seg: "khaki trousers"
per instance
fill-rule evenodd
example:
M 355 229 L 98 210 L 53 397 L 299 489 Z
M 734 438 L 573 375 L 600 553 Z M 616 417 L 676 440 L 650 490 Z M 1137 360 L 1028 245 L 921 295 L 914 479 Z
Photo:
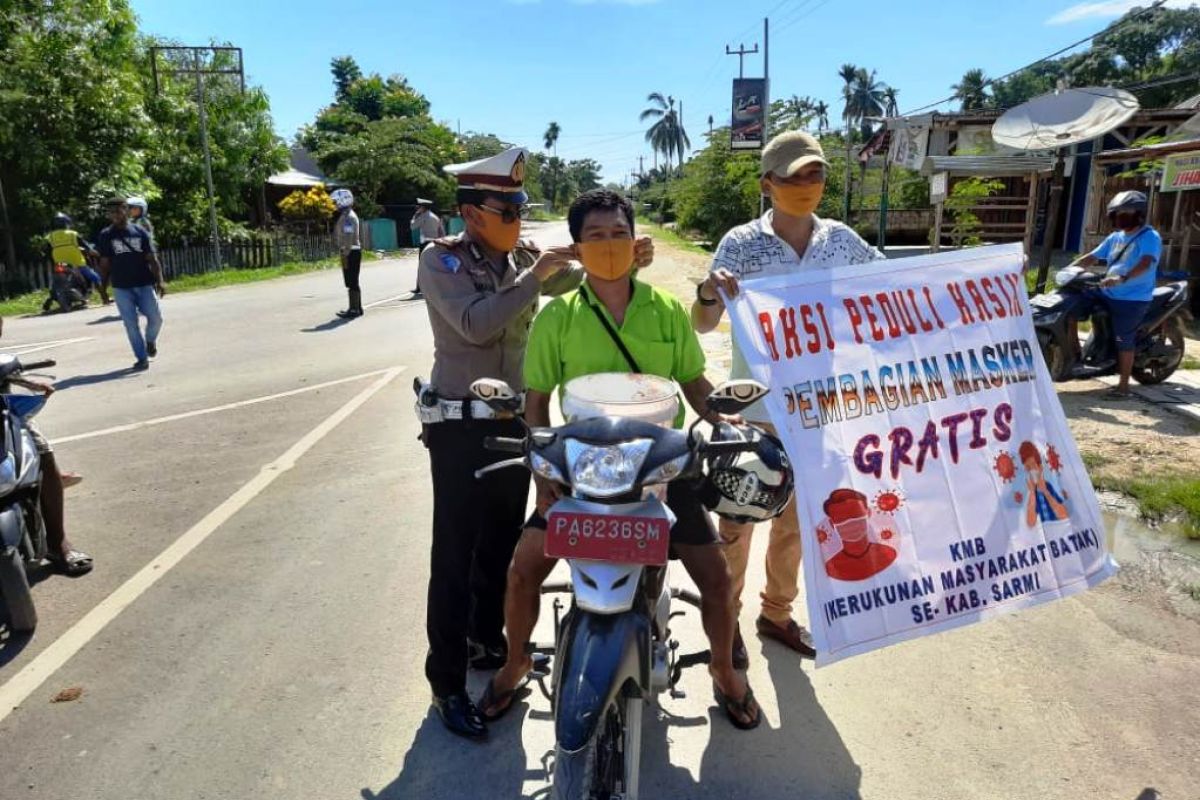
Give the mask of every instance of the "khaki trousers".
M 762 605 L 762 615 L 773 622 L 784 625 L 791 617 L 793 603 L 798 595 L 798 584 L 802 550 L 795 495 L 793 495 L 782 515 L 771 521 L 765 562 L 766 576 L 765 590 L 760 594 Z M 731 577 L 737 610 L 740 615 L 753 532 L 755 527 L 753 523 L 740 524 L 721 519 L 719 523 L 719 532 Z M 776 433 L 770 424 L 759 423 L 767 432 Z

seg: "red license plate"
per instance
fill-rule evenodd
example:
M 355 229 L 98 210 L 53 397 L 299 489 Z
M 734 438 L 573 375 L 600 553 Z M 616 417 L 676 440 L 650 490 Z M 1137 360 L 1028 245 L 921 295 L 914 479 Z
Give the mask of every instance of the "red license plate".
M 574 512 L 553 512 L 549 513 L 544 552 L 547 557 L 590 560 L 630 564 L 663 565 L 668 561 L 670 523 L 666 518 L 622 515 L 605 515 Z

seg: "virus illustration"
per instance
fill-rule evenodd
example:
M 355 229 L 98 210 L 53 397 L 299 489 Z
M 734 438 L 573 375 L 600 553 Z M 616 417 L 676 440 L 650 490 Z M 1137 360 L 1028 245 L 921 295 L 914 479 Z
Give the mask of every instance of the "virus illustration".
M 1024 498 L 1023 493 L 1017 491 L 1014 495 L 1014 499 L 1016 503 L 1021 504 Z
M 1060 472 L 1063 465 L 1059 454 L 1053 445 L 1050 445 L 1047 450 L 1047 462 L 1050 469 L 1056 473 Z
M 1011 454 L 1006 451 L 997 456 L 994 463 L 994 467 L 997 473 L 1005 483 L 1011 482 L 1015 478 L 1016 470 L 1016 466 Z
M 880 533 L 880 538 L 885 541 L 892 539 L 895 535 L 893 531 L 889 529 L 885 529 Z
M 829 537 L 827 531 L 823 530 L 818 530 L 817 535 L 818 541 L 823 544 L 827 542 Z
M 882 491 L 877 494 L 874 500 L 875 509 L 880 512 L 891 514 L 898 510 L 903 504 L 904 497 L 898 490 L 892 489 L 890 490 Z

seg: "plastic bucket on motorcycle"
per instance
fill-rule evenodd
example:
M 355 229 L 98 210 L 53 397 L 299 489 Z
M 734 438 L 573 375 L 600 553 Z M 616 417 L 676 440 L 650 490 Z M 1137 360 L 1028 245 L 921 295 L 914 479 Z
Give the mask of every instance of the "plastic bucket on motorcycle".
M 599 373 L 573 379 L 566 384 L 562 404 L 563 415 L 570 421 L 606 416 L 635 419 L 670 428 L 679 412 L 678 389 L 672 380 L 653 375 L 626 373 Z

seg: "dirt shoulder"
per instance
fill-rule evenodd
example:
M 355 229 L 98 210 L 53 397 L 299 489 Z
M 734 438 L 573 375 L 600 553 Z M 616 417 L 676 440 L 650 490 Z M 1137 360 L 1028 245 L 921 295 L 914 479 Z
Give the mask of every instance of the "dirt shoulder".
M 1059 396 L 1078 447 L 1097 487 L 1128 492 L 1131 483 L 1152 481 L 1175 477 L 1194 478 L 1200 474 L 1200 426 L 1184 417 L 1140 399 L 1115 402 L 1101 399 L 1106 387 L 1098 381 L 1078 381 L 1058 385 Z M 640 274 L 642 278 L 672 292 L 690 306 L 696 285 L 707 273 L 711 260 L 708 256 L 686 250 L 655 236 L 656 255 L 654 265 Z M 717 332 L 700 337 L 709 360 L 710 378 L 719 379 L 727 374 L 730 357 L 729 323 L 725 318 Z M 1188 341 L 1188 352 L 1200 358 L 1200 340 Z M 1200 370 L 1188 370 L 1199 378 Z

